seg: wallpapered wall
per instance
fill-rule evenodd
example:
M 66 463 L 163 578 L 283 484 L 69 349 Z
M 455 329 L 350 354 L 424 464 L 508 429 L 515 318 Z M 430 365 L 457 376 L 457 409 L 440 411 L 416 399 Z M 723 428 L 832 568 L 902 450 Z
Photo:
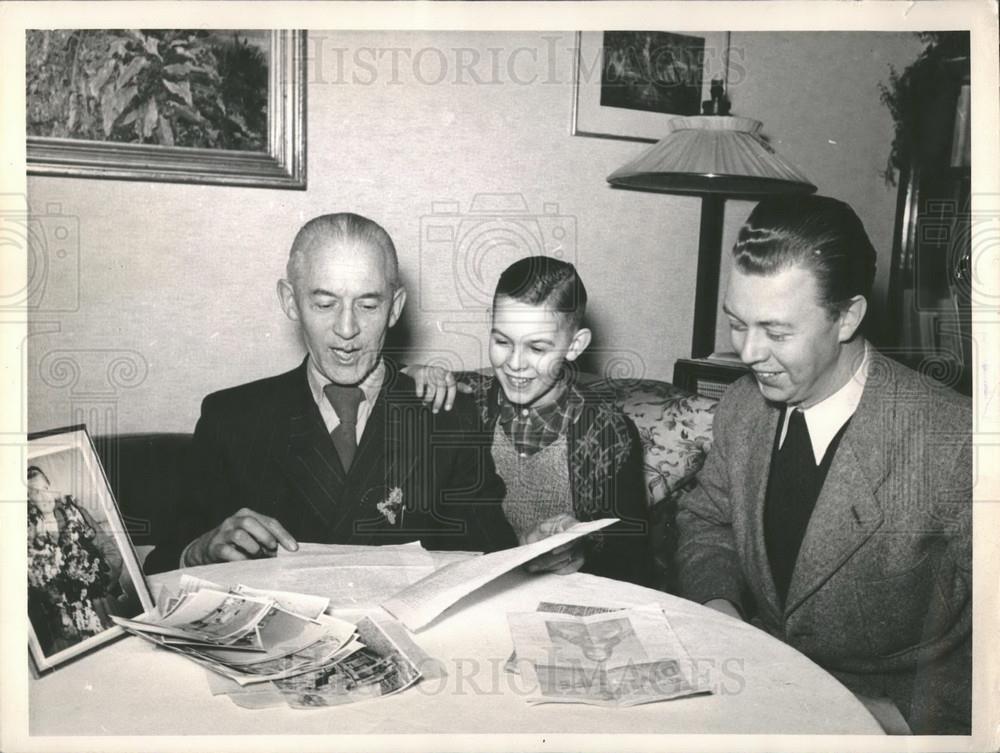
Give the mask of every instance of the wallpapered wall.
M 357 211 L 383 223 L 397 243 L 410 298 L 395 342 L 408 348 L 408 358 L 476 368 L 485 362 L 485 293 L 517 251 L 483 219 L 499 203 L 520 205 L 527 237 L 564 232 L 564 254 L 576 262 L 592 296 L 591 319 L 597 333 L 591 367 L 670 380 L 675 359 L 689 355 L 699 212 L 698 199 L 612 190 L 604 178 L 645 146 L 639 143 L 570 136 L 572 33 L 313 33 L 308 94 L 308 190 L 304 192 L 37 177 L 28 178 L 29 203 L 50 222 L 78 223 L 79 264 L 69 257 L 48 270 L 52 294 L 79 298 L 76 311 L 32 317 L 27 352 L 29 427 L 35 431 L 85 420 L 94 432 L 191 431 L 203 396 L 213 390 L 292 368 L 303 356 L 296 332 L 280 311 L 274 287 L 297 227 L 315 214 L 339 210 Z M 815 182 L 821 191 L 854 204 L 880 252 L 879 286 L 885 292 L 896 193 L 881 178 L 893 130 L 876 85 L 888 78 L 889 65 L 906 66 L 922 48 L 914 35 L 893 33 L 734 33 L 730 92 L 735 114 L 761 119 L 773 146 Z M 724 243 L 729 246 L 752 204 L 728 202 Z M 451 226 L 455 240 L 423 231 L 430 227 Z

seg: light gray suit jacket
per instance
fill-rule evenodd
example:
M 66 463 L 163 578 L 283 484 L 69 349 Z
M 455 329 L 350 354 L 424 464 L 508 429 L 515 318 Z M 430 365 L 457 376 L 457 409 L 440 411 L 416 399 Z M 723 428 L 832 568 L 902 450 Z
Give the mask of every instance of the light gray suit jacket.
M 677 563 L 680 595 L 702 603 L 721 596 L 741 606 L 754 623 L 803 652 L 856 692 L 893 699 L 916 734 L 968 733 L 970 723 L 971 667 L 971 428 L 970 401 L 872 350 L 871 370 L 862 399 L 839 445 L 804 537 L 784 607 L 779 606 L 764 544 L 763 511 L 772 447 L 782 406 L 766 402 L 750 375 L 731 385 L 718 407 L 714 421 L 714 443 L 694 489 L 679 502 Z

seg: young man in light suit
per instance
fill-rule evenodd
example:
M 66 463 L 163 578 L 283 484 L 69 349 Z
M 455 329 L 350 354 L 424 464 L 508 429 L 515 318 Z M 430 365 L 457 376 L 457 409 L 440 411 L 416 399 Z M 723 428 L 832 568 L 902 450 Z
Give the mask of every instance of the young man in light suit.
M 874 279 L 875 252 L 857 215 L 843 202 L 814 196 L 764 199 L 752 212 L 733 249 L 734 266 L 724 304 L 736 351 L 752 372 L 731 386 L 718 406 L 714 426 L 715 442 L 694 490 L 680 501 L 677 561 L 681 595 L 741 619 L 745 618 L 809 656 L 857 694 L 889 732 L 969 734 L 971 698 L 971 412 L 968 400 L 878 353 L 860 333 Z

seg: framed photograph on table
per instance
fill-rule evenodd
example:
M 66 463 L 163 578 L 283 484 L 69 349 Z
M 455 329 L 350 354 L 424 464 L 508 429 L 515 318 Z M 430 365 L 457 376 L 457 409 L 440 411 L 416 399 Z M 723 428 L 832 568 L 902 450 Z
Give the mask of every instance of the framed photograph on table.
M 26 33 L 27 170 L 29 174 L 305 189 L 305 31 L 214 29 L 30 29 Z
M 721 80 L 726 87 L 729 50 L 729 32 L 607 31 L 577 32 L 574 66 L 572 134 L 652 143 L 665 136 L 667 120 L 676 115 L 699 115 L 702 111 L 702 102 L 712 100 L 712 79 Z
M 35 672 L 41 674 L 123 635 L 123 631 L 113 623 L 111 616 L 135 617 L 155 606 L 120 513 L 91 440 L 84 426 L 74 426 L 30 435 L 24 476 L 26 485 L 28 608 L 29 614 L 29 651 Z

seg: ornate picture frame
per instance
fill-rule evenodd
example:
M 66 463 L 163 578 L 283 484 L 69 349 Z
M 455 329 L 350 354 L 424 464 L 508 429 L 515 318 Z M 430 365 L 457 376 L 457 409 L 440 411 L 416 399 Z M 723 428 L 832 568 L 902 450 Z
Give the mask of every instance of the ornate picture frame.
M 270 30 L 267 81 L 266 148 L 259 151 L 191 147 L 144 143 L 122 143 L 31 135 L 27 136 L 27 171 L 29 175 L 42 175 L 295 189 L 306 189 L 306 32 L 299 30 Z M 174 84 L 171 93 L 179 88 Z
M 125 634 L 111 619 L 112 615 L 133 618 L 155 607 L 133 546 L 92 441 L 84 425 L 29 434 L 25 475 L 27 490 L 27 563 L 29 630 L 29 652 L 35 674 L 40 675 Z

